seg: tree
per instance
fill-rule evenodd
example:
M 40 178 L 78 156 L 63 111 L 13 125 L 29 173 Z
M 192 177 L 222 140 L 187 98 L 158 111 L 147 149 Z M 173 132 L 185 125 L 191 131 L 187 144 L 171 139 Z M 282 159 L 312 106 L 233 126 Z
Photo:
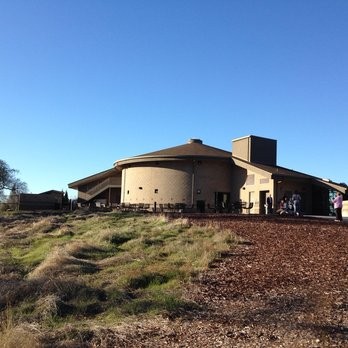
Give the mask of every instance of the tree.
M 68 196 L 68 192 L 66 190 L 64 194 L 62 190 L 62 204 L 65 205 L 69 205 L 70 201 Z
M 4 190 L 10 190 L 11 192 L 15 191 L 16 193 L 20 193 L 27 192 L 27 184 L 19 179 L 17 176 L 18 172 L 18 170 L 10 168 L 8 164 L 4 161 L 0 159 L 0 196 L 4 195 Z
M 7 207 L 9 209 L 13 210 L 17 210 L 19 207 L 19 196 L 15 186 L 14 185 L 6 201 Z

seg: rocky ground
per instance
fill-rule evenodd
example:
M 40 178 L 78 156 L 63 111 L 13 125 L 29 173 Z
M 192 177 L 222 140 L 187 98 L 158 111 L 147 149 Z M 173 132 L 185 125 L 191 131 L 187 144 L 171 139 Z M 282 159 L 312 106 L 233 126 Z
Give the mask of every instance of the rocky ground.
M 191 218 L 194 223 L 202 224 L 216 222 L 223 228 L 228 227 L 241 238 L 241 243 L 215 261 L 208 270 L 197 279 L 186 291 L 186 297 L 196 302 L 202 309 L 179 314 L 174 317 L 156 321 L 136 323 L 119 331 L 117 336 L 104 334 L 105 342 L 93 342 L 108 346 L 108 336 L 110 346 L 127 347 L 302 347 L 310 348 L 335 347 L 348 347 L 348 224 L 324 220 L 293 218 L 283 218 L 211 216 L 199 219 Z

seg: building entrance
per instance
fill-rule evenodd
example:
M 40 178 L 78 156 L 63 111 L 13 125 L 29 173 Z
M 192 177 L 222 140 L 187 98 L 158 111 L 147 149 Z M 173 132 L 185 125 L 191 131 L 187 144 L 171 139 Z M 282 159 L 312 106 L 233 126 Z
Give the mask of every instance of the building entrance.
M 205 201 L 203 200 L 197 200 L 196 205 L 197 203 L 197 211 L 201 213 L 204 213 L 205 211 Z
M 266 211 L 266 200 L 268 193 L 269 195 L 269 190 L 265 191 L 260 191 L 259 196 L 259 208 L 260 214 L 266 214 L 266 212 L 268 213 L 270 212 Z
M 215 195 L 215 206 L 217 211 L 222 212 L 228 212 L 230 208 L 230 193 L 226 192 L 216 192 Z

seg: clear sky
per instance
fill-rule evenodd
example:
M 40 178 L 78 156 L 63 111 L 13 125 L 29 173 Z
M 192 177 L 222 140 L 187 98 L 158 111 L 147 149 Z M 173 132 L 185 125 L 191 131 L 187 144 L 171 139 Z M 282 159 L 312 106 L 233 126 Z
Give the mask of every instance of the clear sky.
M 69 183 L 110 168 L 116 160 L 183 144 L 190 138 L 201 138 L 205 144 L 231 151 L 231 139 L 251 134 L 278 140 L 278 165 L 339 182 L 348 182 L 347 140 L 348 114 L 348 0 L 340 0 L 83 0 L 0 0 L 0 158 L 19 171 L 19 178 L 27 183 L 30 192 L 37 193 L 52 189 L 66 190 Z M 70 196 L 76 195 L 76 191 L 69 191 Z

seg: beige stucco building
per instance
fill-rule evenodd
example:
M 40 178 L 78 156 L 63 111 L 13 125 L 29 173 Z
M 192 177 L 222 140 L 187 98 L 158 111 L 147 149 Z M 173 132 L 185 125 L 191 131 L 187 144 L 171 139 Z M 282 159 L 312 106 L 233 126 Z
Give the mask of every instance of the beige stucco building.
M 78 189 L 78 202 L 85 203 L 95 202 L 107 205 L 115 205 L 124 204 L 145 206 L 150 209 L 179 205 L 189 211 L 231 211 L 234 207 L 238 206 L 237 202 L 244 202 L 249 209 L 241 210 L 247 213 L 265 214 L 266 210 L 265 206 L 267 197 L 272 195 L 275 209 L 283 196 L 291 197 L 294 192 L 298 191 L 302 198 L 302 212 L 309 214 L 329 215 L 330 211 L 329 197 L 332 191 L 346 192 L 346 185 L 339 184 L 309 175 L 284 168 L 277 165 L 277 140 L 250 135 L 232 141 L 232 152 L 227 151 L 203 144 L 201 139 L 191 139 L 185 144 L 116 161 L 111 169 L 85 178 L 69 184 L 69 188 Z

